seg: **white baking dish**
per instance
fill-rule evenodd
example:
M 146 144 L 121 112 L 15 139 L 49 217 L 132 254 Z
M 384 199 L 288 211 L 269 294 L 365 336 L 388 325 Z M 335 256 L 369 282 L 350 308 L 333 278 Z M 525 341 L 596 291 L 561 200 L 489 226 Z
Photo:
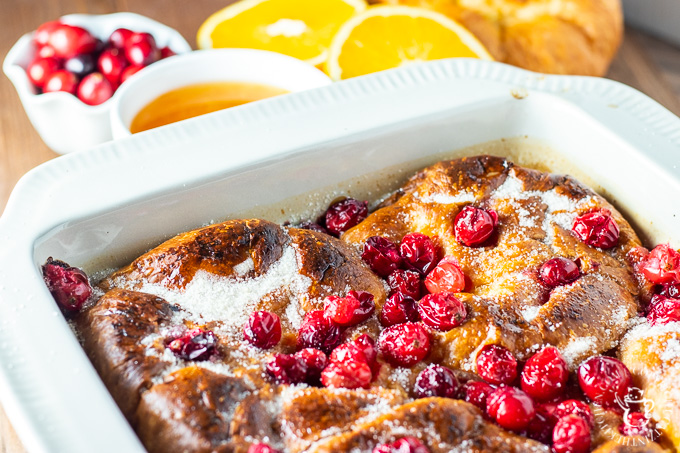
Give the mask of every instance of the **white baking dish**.
M 526 136 L 546 142 L 559 155 L 553 167 L 575 165 L 633 219 L 639 232 L 654 242 L 670 240 L 680 228 L 677 200 L 680 196 L 680 120 L 651 99 L 626 86 L 603 79 L 538 75 L 500 64 L 471 60 L 448 60 L 394 70 L 211 114 L 137 135 L 87 151 L 53 160 L 28 173 L 13 192 L 0 225 L 0 400 L 29 451 L 80 452 L 135 452 L 143 449 L 96 374 L 41 281 L 39 266 L 50 255 L 92 272 L 119 265 L 171 235 L 210 222 L 257 211 L 277 221 L 304 207 L 320 210 L 336 191 L 375 196 L 382 191 L 374 182 L 385 176 L 401 181 L 413 169 L 440 158 L 441 153 L 501 138 Z

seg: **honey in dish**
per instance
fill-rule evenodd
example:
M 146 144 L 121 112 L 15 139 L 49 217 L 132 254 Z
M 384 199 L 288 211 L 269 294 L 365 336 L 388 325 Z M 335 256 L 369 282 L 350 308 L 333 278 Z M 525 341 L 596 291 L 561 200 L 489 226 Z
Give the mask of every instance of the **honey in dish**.
M 133 119 L 130 130 L 133 134 L 193 117 L 286 93 L 283 89 L 267 85 L 243 82 L 212 82 L 186 86 L 171 91 L 160 96 L 141 109 Z

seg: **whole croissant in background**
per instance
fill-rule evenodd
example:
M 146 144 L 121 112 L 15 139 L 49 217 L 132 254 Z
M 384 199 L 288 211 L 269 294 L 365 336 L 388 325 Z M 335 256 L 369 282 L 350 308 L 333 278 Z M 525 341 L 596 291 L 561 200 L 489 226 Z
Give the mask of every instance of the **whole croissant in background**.
M 601 76 L 605 74 L 621 42 L 623 33 L 623 16 L 620 0 L 371 0 L 375 3 L 424 7 L 443 13 L 464 25 L 481 41 L 496 60 L 531 70 L 544 73 Z

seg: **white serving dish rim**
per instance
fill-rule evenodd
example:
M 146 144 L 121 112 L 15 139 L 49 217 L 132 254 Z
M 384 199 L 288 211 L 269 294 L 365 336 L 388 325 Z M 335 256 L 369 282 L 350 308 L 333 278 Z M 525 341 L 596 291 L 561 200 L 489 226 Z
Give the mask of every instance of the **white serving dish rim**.
M 680 119 L 645 95 L 620 83 L 598 78 L 540 75 L 501 64 L 476 60 L 456 59 L 411 66 L 354 79 L 313 90 L 297 93 L 215 113 L 101 145 L 87 152 L 65 156 L 42 165 L 23 177 L 12 194 L 0 223 L 0 242 L 5 245 L 0 255 L 0 334 L 0 399 L 22 441 L 30 451 L 86 451 L 106 445 L 105 451 L 144 451 L 110 398 L 88 362 L 79 370 L 65 369 L 57 363 L 48 367 L 40 362 L 40 354 L 17 340 L 18 329 L 39 328 L 42 333 L 75 354 L 84 356 L 64 322 L 47 322 L 48 314 L 32 311 L 31 304 L 50 297 L 43 286 L 33 254 L 36 239 L 66 222 L 124 206 L 148 195 L 164 192 L 215 173 L 261 162 L 278 153 L 243 153 L 230 162 L 211 162 L 209 172 L 195 162 L 187 164 L 186 153 L 167 153 L 164 144 L 181 142 L 189 145 L 196 136 L 214 131 L 237 131 L 245 125 L 280 124 L 304 116 L 333 115 L 333 110 L 345 108 L 371 109 L 380 97 L 405 92 L 416 93 L 420 87 L 442 82 L 479 81 L 479 89 L 464 99 L 443 99 L 437 108 L 444 104 L 453 107 L 484 99 L 484 84 L 501 86 L 517 98 L 545 93 L 582 110 L 620 137 L 632 144 L 679 182 L 680 174 L 670 153 L 680 152 Z M 90 172 L 104 174 L 124 165 L 146 169 L 148 178 L 135 184 L 121 184 L 116 193 L 88 203 L 58 203 L 58 196 L 67 186 Z M 384 109 L 373 124 L 361 124 L 348 117 L 342 127 L 321 127 L 293 137 L 278 152 L 284 153 L 387 124 L 394 124 L 427 111 L 429 106 L 414 104 L 407 109 Z M 49 381 L 69 379 L 81 390 L 94 392 L 87 397 L 100 419 L 84 421 L 78 439 L 67 422 L 70 408 L 46 387 L 25 387 L 44 378 L 41 373 L 49 373 Z M 182 165 L 183 178 L 175 179 L 161 172 L 173 162 Z M 199 150 L 195 160 L 224 151 L 217 145 L 213 150 Z M 105 444 L 94 436 L 111 433 Z M 166 163 L 156 165 L 160 153 Z M 106 428 L 97 427 L 97 423 L 109 423 Z M 32 207 L 29 214 L 24 206 Z

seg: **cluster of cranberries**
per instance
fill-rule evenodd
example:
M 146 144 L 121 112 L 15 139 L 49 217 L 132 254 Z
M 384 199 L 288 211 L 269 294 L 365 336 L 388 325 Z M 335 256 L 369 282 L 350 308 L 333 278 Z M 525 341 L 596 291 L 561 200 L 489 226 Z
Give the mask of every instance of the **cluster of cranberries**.
M 651 325 L 662 325 L 671 322 L 680 322 L 680 254 L 666 243 L 657 246 L 647 254 L 642 259 L 637 265 L 637 269 L 647 280 L 656 285 L 654 294 L 647 309 L 647 319 Z
M 376 446 L 371 453 L 430 453 L 429 449 L 424 445 L 423 445 L 421 441 L 414 437 L 407 436 L 399 439 L 394 442 L 387 444 L 383 444 Z
M 168 47 L 159 48 L 151 34 L 134 32 L 124 28 L 116 29 L 105 44 L 85 29 L 55 21 L 42 24 L 35 33 L 33 41 L 37 49 L 37 55 L 27 68 L 27 76 L 39 92 L 67 92 L 77 96 L 81 101 L 88 105 L 99 105 L 111 97 L 119 85 L 132 75 L 151 63 L 174 54 Z

